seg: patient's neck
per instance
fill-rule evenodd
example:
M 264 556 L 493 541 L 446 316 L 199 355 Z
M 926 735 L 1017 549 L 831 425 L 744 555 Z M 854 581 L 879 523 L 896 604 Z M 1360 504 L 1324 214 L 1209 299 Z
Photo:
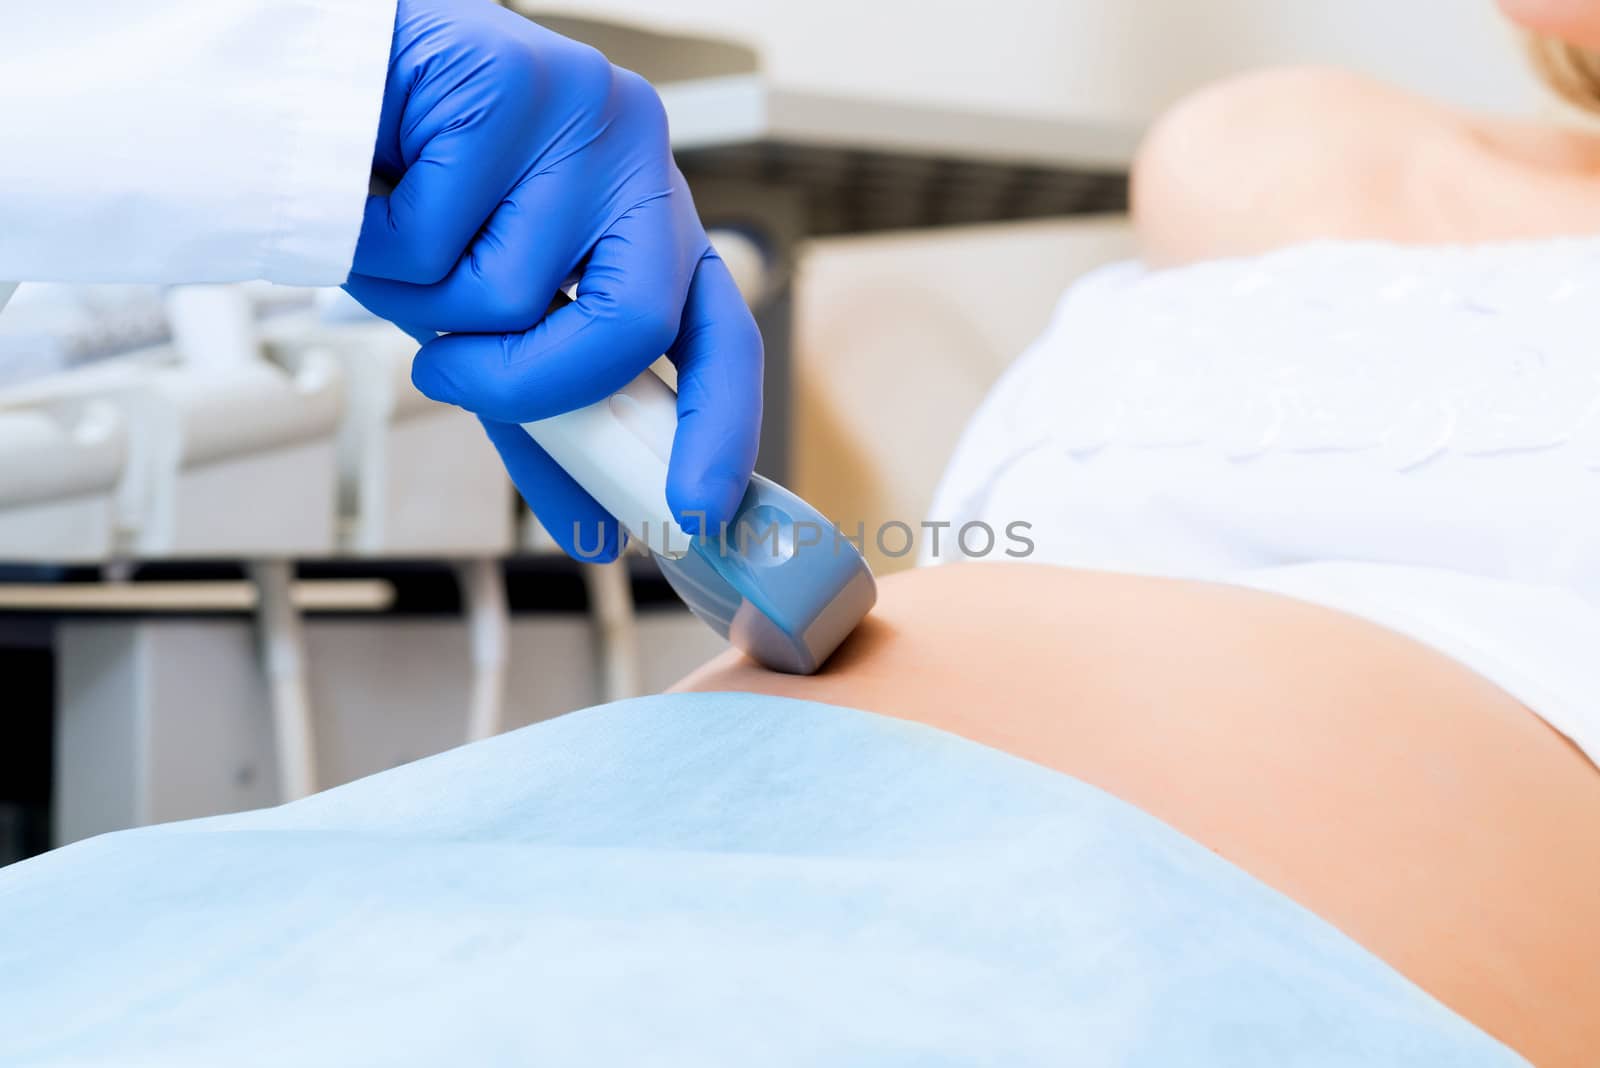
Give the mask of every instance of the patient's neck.
M 1459 161 L 1463 172 L 1460 199 L 1443 198 L 1448 212 L 1438 217 L 1440 239 L 1469 242 L 1476 241 L 1534 239 L 1569 235 L 1600 234 L 1600 133 L 1549 121 L 1532 121 L 1460 115 Z M 1451 180 L 1449 174 L 1436 171 L 1430 177 L 1435 189 Z M 1420 188 L 1416 195 L 1426 196 L 1428 191 Z

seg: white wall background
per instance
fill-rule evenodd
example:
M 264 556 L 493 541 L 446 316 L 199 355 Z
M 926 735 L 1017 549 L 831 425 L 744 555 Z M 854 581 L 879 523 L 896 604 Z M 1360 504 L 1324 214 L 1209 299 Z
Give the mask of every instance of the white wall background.
M 774 80 L 795 87 L 1056 115 L 1067 113 L 1145 121 L 1190 88 L 1241 68 L 1288 63 L 1330 63 L 1354 67 L 1469 106 L 1525 112 L 1536 105 L 1536 91 L 1520 61 L 1513 36 L 1490 0 L 556 0 L 521 0 L 529 9 L 629 20 L 662 28 L 737 39 L 759 49 Z

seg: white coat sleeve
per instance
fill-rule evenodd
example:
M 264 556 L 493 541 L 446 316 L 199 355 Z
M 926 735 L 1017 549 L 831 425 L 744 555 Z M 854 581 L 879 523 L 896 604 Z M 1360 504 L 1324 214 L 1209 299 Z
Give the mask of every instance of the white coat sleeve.
M 0 4 L 0 280 L 40 281 L 193 282 L 256 279 L 307 285 L 340 284 L 348 274 L 360 228 L 394 25 L 396 0 L 19 0 Z

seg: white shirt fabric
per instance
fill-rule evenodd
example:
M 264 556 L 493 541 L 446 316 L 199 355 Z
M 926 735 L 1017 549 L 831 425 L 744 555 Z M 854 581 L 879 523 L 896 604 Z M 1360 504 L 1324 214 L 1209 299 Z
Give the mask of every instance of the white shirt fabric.
M 954 522 L 1032 523 L 1033 561 L 1231 582 L 1267 588 L 1369 618 L 1442 650 L 1512 693 L 1600 760 L 1600 450 L 1600 238 L 1463 247 L 1402 247 L 1373 243 L 1325 243 L 1161 272 L 1125 263 L 1094 273 L 1067 293 L 1045 335 L 1003 376 L 966 430 L 936 495 L 932 518 Z
M 0 28 L 0 281 L 206 282 L 257 279 L 308 285 L 338 285 L 349 273 L 364 206 L 395 17 L 395 0 L 77 0 L 6 4 Z

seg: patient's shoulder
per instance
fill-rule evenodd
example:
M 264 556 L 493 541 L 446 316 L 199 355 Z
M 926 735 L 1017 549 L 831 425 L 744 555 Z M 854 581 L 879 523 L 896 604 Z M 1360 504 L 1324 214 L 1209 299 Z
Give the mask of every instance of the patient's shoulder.
M 1389 231 L 1409 217 L 1410 169 L 1433 148 L 1461 139 L 1461 119 L 1444 107 L 1374 80 L 1328 68 L 1291 68 L 1247 74 L 1210 86 L 1180 101 L 1153 126 L 1141 148 L 1132 174 L 1135 222 L 1145 256 L 1156 262 L 1176 262 L 1257 252 L 1313 238 L 1407 238 Z

